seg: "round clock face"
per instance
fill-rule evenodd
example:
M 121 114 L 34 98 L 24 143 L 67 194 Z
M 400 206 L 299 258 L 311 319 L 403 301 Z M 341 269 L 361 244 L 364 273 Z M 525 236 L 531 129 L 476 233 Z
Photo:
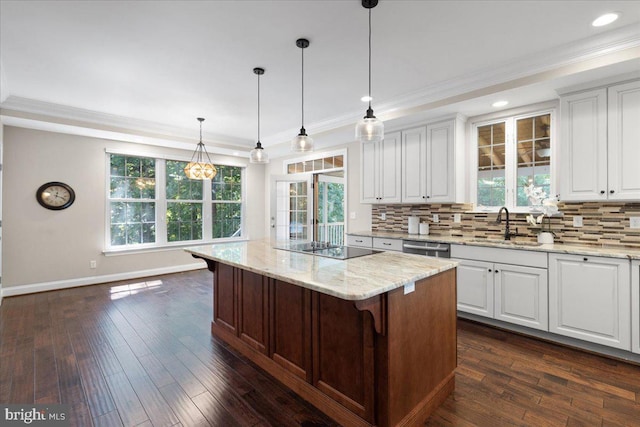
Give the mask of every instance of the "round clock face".
M 69 185 L 59 182 L 50 182 L 40 186 L 36 193 L 36 197 L 39 204 L 47 209 L 56 210 L 61 210 L 71 206 L 75 200 L 75 194 L 73 189 Z

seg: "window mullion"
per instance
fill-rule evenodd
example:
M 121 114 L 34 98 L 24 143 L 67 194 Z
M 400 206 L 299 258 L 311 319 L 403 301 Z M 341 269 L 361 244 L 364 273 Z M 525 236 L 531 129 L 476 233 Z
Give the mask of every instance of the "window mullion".
M 515 196 L 516 180 L 517 164 L 516 135 L 516 129 L 514 124 L 515 122 L 513 118 L 509 118 L 506 122 L 506 135 L 505 158 L 505 205 L 510 209 L 514 208 L 515 204 Z
M 167 211 L 166 188 L 166 161 L 163 159 L 156 159 L 156 222 L 157 226 L 156 235 L 156 244 L 160 244 L 162 245 L 167 243 Z

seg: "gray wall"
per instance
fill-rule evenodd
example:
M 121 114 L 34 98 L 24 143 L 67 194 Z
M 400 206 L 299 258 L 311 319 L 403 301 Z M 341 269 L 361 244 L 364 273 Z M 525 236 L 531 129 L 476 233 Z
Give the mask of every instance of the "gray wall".
M 4 295 L 12 294 L 11 288 L 20 286 L 20 293 L 59 287 L 102 282 L 128 276 L 145 275 L 163 270 L 178 271 L 205 265 L 179 249 L 161 250 L 149 252 L 106 256 L 102 253 L 105 244 L 106 180 L 105 149 L 125 150 L 146 155 L 174 155 L 178 158 L 190 158 L 192 152 L 109 140 L 4 126 L 3 215 L 3 258 L 2 285 Z M 265 202 L 265 165 L 248 165 L 246 177 L 246 235 L 252 239 L 264 238 L 265 230 L 263 218 L 253 213 L 262 211 Z M 76 202 L 64 211 L 50 211 L 39 206 L 35 198 L 35 191 L 42 184 L 49 181 L 61 181 L 70 184 L 76 192 Z M 245 159 L 215 155 L 215 161 L 248 164 Z M 89 269 L 89 260 L 97 260 L 97 269 Z

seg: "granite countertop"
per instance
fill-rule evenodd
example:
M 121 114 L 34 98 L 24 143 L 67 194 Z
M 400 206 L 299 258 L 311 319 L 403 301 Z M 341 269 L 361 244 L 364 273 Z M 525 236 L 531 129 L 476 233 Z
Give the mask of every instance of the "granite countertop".
M 435 242 L 444 243 L 514 249 L 558 253 L 595 256 L 601 256 L 617 258 L 625 258 L 633 260 L 640 260 L 640 249 L 627 247 L 613 246 L 580 245 L 558 243 L 550 244 L 538 244 L 534 242 L 523 240 L 516 238 L 510 241 L 494 239 L 487 239 L 463 237 L 449 236 L 433 234 L 426 235 L 412 234 L 398 232 L 372 231 L 363 231 L 359 232 L 350 232 L 347 234 L 356 236 L 389 238 L 407 240 Z
M 396 252 L 383 252 L 345 260 L 340 260 L 273 248 L 274 244 L 267 240 L 259 240 L 208 245 L 184 248 L 186 251 L 196 256 L 230 265 L 346 300 L 363 300 L 403 286 L 422 279 L 456 267 L 458 263 L 453 261 Z

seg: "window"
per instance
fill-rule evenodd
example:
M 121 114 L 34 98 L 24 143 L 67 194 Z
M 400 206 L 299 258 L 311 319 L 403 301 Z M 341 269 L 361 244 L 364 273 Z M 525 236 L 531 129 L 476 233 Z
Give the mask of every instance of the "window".
M 154 243 L 156 239 L 156 167 L 154 159 L 140 157 L 112 156 L 110 166 L 110 191 L 109 195 L 111 215 L 110 226 L 111 246 L 133 245 L 147 243 Z
M 212 181 L 189 180 L 184 174 L 185 161 L 163 159 L 117 154 L 109 154 L 108 226 L 107 249 L 139 248 L 167 246 L 188 242 L 202 242 L 217 239 L 242 237 L 243 211 L 243 182 L 244 168 L 236 166 L 216 165 L 218 173 Z
M 229 166 L 217 166 L 218 172 L 212 181 L 211 195 L 212 203 L 212 218 L 213 238 L 239 237 L 241 233 L 242 193 L 241 168 Z
M 549 198 L 552 194 L 552 176 L 551 172 L 552 156 L 552 127 L 553 111 L 545 111 L 532 114 L 474 124 L 477 147 L 475 157 L 477 164 L 477 173 L 475 181 L 476 203 L 481 208 L 497 208 L 503 206 L 513 209 L 527 209 L 529 202 L 523 188 L 531 183 L 543 189 Z
M 167 232 L 167 241 L 170 242 L 194 240 L 201 240 L 203 235 L 203 181 L 188 179 L 183 172 L 187 162 L 166 160 L 166 194 L 167 206 L 166 210 Z

